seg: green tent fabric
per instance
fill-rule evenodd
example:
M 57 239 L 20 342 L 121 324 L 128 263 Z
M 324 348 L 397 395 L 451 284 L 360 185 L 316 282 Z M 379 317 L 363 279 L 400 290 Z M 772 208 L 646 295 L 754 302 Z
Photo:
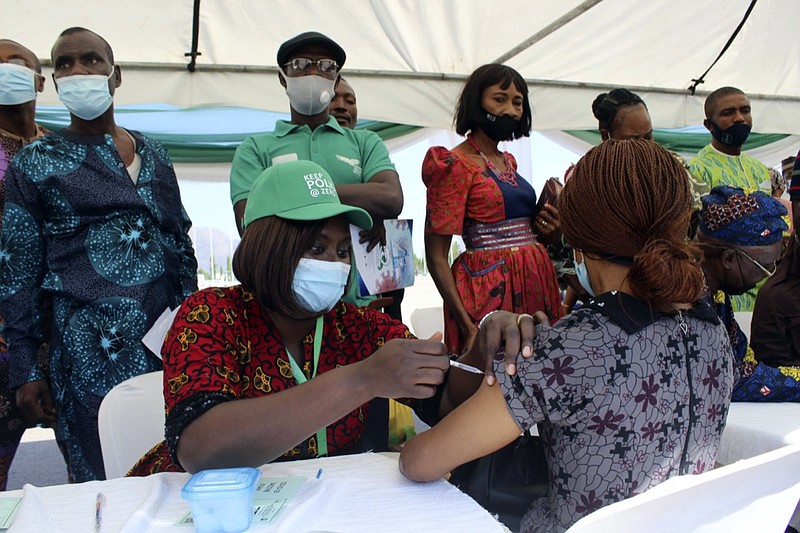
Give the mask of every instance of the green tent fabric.
M 181 108 L 160 104 L 117 107 L 114 112 L 117 123 L 127 128 L 140 131 L 164 144 L 174 162 L 185 163 L 222 163 L 232 161 L 237 146 L 245 139 L 254 134 L 273 130 L 276 120 L 289 118 L 287 114 L 235 107 L 209 107 Z M 359 121 L 357 128 L 373 131 L 385 141 L 411 133 L 420 128 L 413 126 L 374 121 Z M 41 106 L 37 108 L 36 121 L 52 130 L 59 130 L 69 124 L 69 115 L 65 107 Z
M 676 130 L 666 130 L 654 129 L 654 140 L 666 149 L 679 153 L 690 154 L 696 153 L 711 141 L 711 135 L 707 132 L 700 132 L 698 126 Z M 784 134 L 767 134 L 751 133 L 743 147 L 744 151 L 761 147 L 776 142 L 788 136 Z M 601 134 L 595 130 L 566 130 L 566 133 L 593 145 L 601 143 Z
M 237 146 L 250 135 L 273 130 L 276 120 L 288 120 L 288 114 L 238 107 L 200 107 L 184 108 L 160 104 L 141 105 L 116 107 L 115 112 L 116 120 L 122 126 L 142 132 L 163 143 L 176 163 L 223 163 L 232 161 Z M 696 126 L 672 130 L 658 129 L 654 131 L 655 140 L 667 149 L 684 154 L 694 154 L 710 142 L 711 134 Z M 406 135 L 421 128 L 415 126 L 375 121 L 359 121 L 357 128 L 373 131 L 385 141 Z M 69 124 L 69 115 L 65 108 L 58 106 L 38 106 L 36 116 L 37 122 L 52 130 L 58 130 Z M 745 150 L 757 148 L 786 138 L 786 134 L 765 134 L 751 133 L 744 146 Z M 597 130 L 568 130 L 565 132 L 592 145 L 598 145 L 602 140 Z

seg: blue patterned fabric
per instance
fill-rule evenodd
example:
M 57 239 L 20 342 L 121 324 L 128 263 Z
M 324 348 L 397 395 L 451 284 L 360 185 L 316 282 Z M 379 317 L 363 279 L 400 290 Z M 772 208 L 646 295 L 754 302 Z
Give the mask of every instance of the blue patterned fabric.
M 104 478 L 96 420 L 100 402 L 112 387 L 128 378 L 160 369 L 161 361 L 141 345 L 142 336 L 166 307 L 174 307 L 196 289 L 196 261 L 188 233 L 191 223 L 182 206 L 177 181 L 169 156 L 160 144 L 132 131 L 142 168 L 134 184 L 110 136 L 80 137 L 63 131 L 38 140 L 19 152 L 10 164 L 6 177 L 6 206 L 0 243 L 0 307 L 6 319 L 5 337 L 13 354 L 9 378 L 12 388 L 42 377 L 35 368 L 37 348 L 48 325 L 42 325 L 38 302 L 45 296 L 52 296 L 50 380 L 57 411 L 56 437 L 67 458 L 70 479 L 77 482 Z
M 670 477 L 704 472 L 714 466 L 734 381 L 734 370 L 728 338 L 712 307 L 702 304 L 678 315 L 663 315 L 627 294 L 612 292 L 598 296 L 536 337 L 533 357 L 518 360 L 517 374 L 508 377 L 501 362 L 494 368 L 511 413 L 524 430 L 538 422 L 548 458 L 550 489 L 547 495 L 535 501 L 520 525 L 523 532 L 563 532 L 580 518 L 604 506 L 643 492 Z
M 733 351 L 739 378 L 733 390 L 732 401 L 739 402 L 800 402 L 800 382 L 797 378 L 799 373 L 797 367 L 774 367 L 757 361 L 745 335 L 736 321 L 730 297 L 719 290 L 713 300 L 719 316 L 727 330 Z
M 784 219 L 788 214 L 786 208 L 779 200 L 757 190 L 747 194 L 740 188 L 725 186 L 717 186 L 712 189 L 708 195 L 702 197 L 702 211 L 700 229 L 705 235 L 733 246 L 764 246 L 780 242 L 788 226 Z

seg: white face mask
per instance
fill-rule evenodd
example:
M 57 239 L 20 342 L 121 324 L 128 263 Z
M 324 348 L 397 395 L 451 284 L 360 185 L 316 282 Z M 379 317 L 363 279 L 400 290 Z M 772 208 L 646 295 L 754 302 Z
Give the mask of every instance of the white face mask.
M 308 116 L 316 115 L 327 109 L 334 95 L 334 91 L 335 79 L 329 79 L 321 76 L 313 75 L 296 77 L 284 76 L 286 84 L 286 93 L 289 98 L 291 106 L 294 110 L 303 115 Z
M 36 90 L 35 85 L 36 73 L 29 68 L 19 65 L 8 63 L 2 63 L 0 66 L 0 105 L 16 105 L 32 101 L 36 98 Z
M 114 74 L 114 69 L 108 76 L 98 75 L 75 75 L 55 79 L 58 90 L 58 95 L 61 101 L 72 114 L 84 120 L 94 120 L 108 110 L 114 100 L 109 89 L 108 81 Z
M 343 295 L 350 271 L 350 265 L 337 261 L 324 261 L 307 258 L 301 258 L 295 272 L 292 287 L 296 298 L 301 307 L 312 313 L 326 313 L 333 308 Z

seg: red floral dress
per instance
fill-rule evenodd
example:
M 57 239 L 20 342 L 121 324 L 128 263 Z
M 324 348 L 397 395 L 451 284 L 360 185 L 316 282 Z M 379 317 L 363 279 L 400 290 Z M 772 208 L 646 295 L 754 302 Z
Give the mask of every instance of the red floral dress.
M 511 220 L 521 220 L 529 226 L 535 215 L 536 193 L 526 180 L 518 176 L 515 185 L 499 180 L 487 169 L 477 165 L 465 156 L 441 147 L 431 147 L 425 157 L 422 168 L 422 178 L 427 188 L 426 233 L 442 235 L 463 235 L 477 224 L 491 224 Z M 468 249 L 455 260 L 451 270 L 463 305 L 475 324 L 489 312 L 497 309 L 520 313 L 545 312 L 553 322 L 562 316 L 560 293 L 553 266 L 544 247 L 536 241 L 526 245 L 484 249 Z M 452 353 L 460 353 L 465 340 L 449 307 L 444 304 L 445 342 Z M 509 155 L 511 161 L 516 169 L 516 161 Z
M 164 394 L 167 414 L 166 427 L 167 440 L 154 447 L 137 463 L 129 474 L 142 476 L 165 471 L 184 471 L 175 458 L 175 451 L 180 434 L 187 425 L 214 406 L 227 401 L 258 397 L 283 391 L 297 385 L 280 336 L 270 317 L 250 293 L 237 286 L 226 288 L 212 288 L 199 291 L 185 301 L 177 315 L 163 347 L 164 363 Z M 318 374 L 365 359 L 390 339 L 411 337 L 406 326 L 382 313 L 366 308 L 341 303 L 324 316 L 323 338 L 320 352 Z M 368 415 L 366 404 L 327 427 L 328 455 L 339 455 L 354 452 Z M 315 458 L 317 454 L 316 434 L 284 453 L 277 461 Z M 304 359 L 303 371 L 310 380 L 313 364 L 313 328 L 303 341 Z

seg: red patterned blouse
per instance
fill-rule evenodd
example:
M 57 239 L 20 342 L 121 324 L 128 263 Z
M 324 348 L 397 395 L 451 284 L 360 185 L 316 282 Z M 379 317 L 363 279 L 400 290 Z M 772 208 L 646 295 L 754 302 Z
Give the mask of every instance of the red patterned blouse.
M 296 385 L 282 340 L 269 315 L 255 299 L 253 294 L 236 285 L 228 288 L 210 288 L 195 293 L 183 303 L 164 344 L 164 393 L 167 413 L 166 428 L 167 440 L 156 446 L 134 466 L 130 475 L 145 475 L 166 471 L 183 471 L 175 455 L 180 434 L 187 425 L 214 406 L 223 402 L 256 397 L 286 390 Z M 362 307 L 341 303 L 324 316 L 323 340 L 320 352 L 318 374 L 365 359 L 390 339 L 412 337 L 406 326 L 382 313 Z M 354 452 L 366 420 L 367 404 L 356 409 L 327 428 L 328 451 L 331 456 Z M 312 436 L 286 452 L 279 460 L 294 460 L 317 457 L 316 436 Z M 303 341 L 304 359 L 303 371 L 310 380 L 313 361 L 313 329 Z

